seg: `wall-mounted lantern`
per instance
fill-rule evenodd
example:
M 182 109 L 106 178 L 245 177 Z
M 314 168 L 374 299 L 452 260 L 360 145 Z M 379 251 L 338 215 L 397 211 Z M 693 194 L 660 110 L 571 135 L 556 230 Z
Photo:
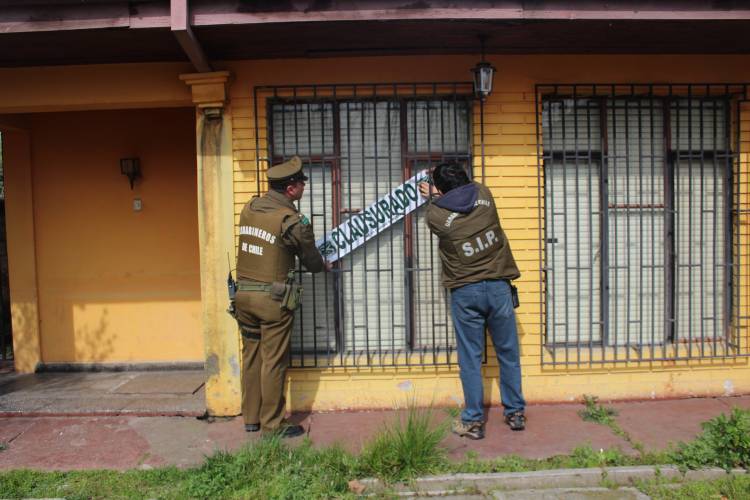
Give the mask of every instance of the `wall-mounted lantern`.
M 486 37 L 480 34 L 479 38 L 481 46 L 481 61 L 471 70 L 473 74 L 474 95 L 483 102 L 492 91 L 494 73 L 496 69 L 489 63 L 485 61 L 485 43 Z
M 126 176 L 129 179 L 131 191 L 133 189 L 135 180 L 141 177 L 140 161 L 139 158 L 120 158 L 120 164 L 121 174 Z

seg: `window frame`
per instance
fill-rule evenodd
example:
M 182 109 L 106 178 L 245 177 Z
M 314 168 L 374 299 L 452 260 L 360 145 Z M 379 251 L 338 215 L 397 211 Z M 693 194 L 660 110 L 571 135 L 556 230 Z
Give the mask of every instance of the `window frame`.
M 274 130 L 274 105 L 296 105 L 312 103 L 330 103 L 332 108 L 332 133 L 333 151 L 330 155 L 324 149 L 323 154 L 306 155 L 302 163 L 330 164 L 332 169 L 333 219 L 334 227 L 345 220 L 344 205 L 342 185 L 343 177 L 341 158 L 342 140 L 340 123 L 342 102 L 390 102 L 398 109 L 400 124 L 401 157 L 399 169 L 402 181 L 413 175 L 413 165 L 419 161 L 426 160 L 433 161 L 460 158 L 468 165 L 473 165 L 473 99 L 471 93 L 443 93 L 435 91 L 446 84 L 431 84 L 433 92 L 423 95 L 417 92 L 393 95 L 359 96 L 356 91 L 350 94 L 343 93 L 325 97 L 292 95 L 282 96 L 274 89 L 274 95 L 263 98 L 266 113 L 267 147 L 269 164 L 275 164 L 289 158 L 274 150 L 274 135 L 279 132 Z M 414 322 L 416 293 L 413 260 L 416 250 L 412 226 L 413 214 L 408 214 L 399 222 L 404 224 L 403 239 L 404 293 L 406 300 L 406 332 L 404 345 L 396 344 L 373 349 L 367 346 L 354 352 L 347 345 L 344 316 L 341 305 L 345 298 L 341 288 L 342 273 L 335 273 L 334 281 L 336 312 L 332 320 L 335 327 L 335 350 L 324 348 L 313 349 L 297 348 L 292 353 L 292 357 L 314 357 L 313 365 L 349 364 L 346 358 L 366 352 L 366 366 L 412 364 L 411 355 L 420 355 L 420 364 L 454 364 L 455 345 L 418 345 L 417 332 Z M 456 107 L 451 111 L 455 116 L 459 111 L 458 106 L 463 106 L 466 113 L 465 134 L 467 141 L 466 152 L 453 151 L 431 152 L 409 150 L 409 127 L 408 122 L 409 104 L 413 101 L 442 102 L 456 102 Z M 397 361 L 395 353 L 406 354 L 405 362 Z M 299 280 L 304 271 L 298 267 L 297 272 Z M 334 264 L 334 269 L 340 269 L 340 261 Z M 439 272 L 439 264 L 435 261 L 435 272 Z M 455 84 L 449 84 L 454 90 L 459 87 Z M 260 88 L 256 87 L 256 100 Z M 392 362 L 383 361 L 388 356 Z M 393 265 L 399 265 L 400 258 Z M 301 366 L 308 366 L 303 360 Z M 439 283 L 439 275 L 434 280 Z M 469 84 L 460 84 L 467 88 Z
M 720 93 L 708 85 L 700 85 L 706 95 L 692 94 L 693 85 L 687 84 L 687 92 L 672 94 L 676 89 L 669 87 L 667 92 L 654 92 L 655 84 L 642 85 L 644 92 L 637 92 L 635 85 L 562 84 L 545 85 L 536 86 L 540 219 L 540 262 L 543 266 L 540 284 L 545 306 L 541 312 L 543 331 L 541 346 L 542 362 L 549 365 L 593 365 L 598 363 L 693 358 L 746 356 L 750 354 L 742 348 L 734 301 L 736 296 L 737 244 L 736 240 L 738 201 L 733 179 L 737 174 L 740 154 L 739 123 L 740 103 L 745 101 L 747 90 L 745 83 L 729 92 L 729 86 L 721 86 L 725 93 Z M 661 102 L 662 125 L 660 133 L 663 146 L 664 217 L 665 249 L 663 257 L 664 269 L 664 310 L 665 330 L 663 340 L 656 344 L 645 339 L 618 346 L 609 321 L 610 300 L 609 277 L 611 266 L 609 243 L 610 193 L 609 178 L 610 109 L 616 102 L 631 100 Z M 555 161 L 568 164 L 582 162 L 599 172 L 599 206 L 608 208 L 598 210 L 599 242 L 598 249 L 601 259 L 598 266 L 600 283 L 599 324 L 598 340 L 593 341 L 597 329 L 592 327 L 589 341 L 574 340 L 570 342 L 556 340 L 547 291 L 551 285 L 547 265 L 550 240 L 548 215 L 551 201 L 546 181 L 548 168 Z M 722 298 L 723 317 L 717 331 L 695 337 L 691 333 L 687 339 L 678 337 L 674 321 L 678 290 L 675 280 L 678 246 L 675 223 L 676 188 L 675 179 L 680 160 L 703 165 L 709 162 L 721 181 L 714 194 L 724 200 L 721 214 L 723 233 L 715 245 L 723 249 Z M 572 99 L 598 102 L 598 122 L 601 139 L 599 149 L 575 149 L 578 139 L 576 127 L 573 149 L 559 149 L 556 144 L 552 151 L 545 150 L 542 138 L 546 133 L 543 111 L 551 112 L 552 103 Z M 701 100 L 700 112 L 703 119 L 703 102 L 710 101 L 724 112 L 723 148 L 705 149 L 702 142 L 698 149 L 675 149 L 672 144 L 671 115 L 673 106 L 687 101 L 687 109 L 692 108 L 691 100 Z M 726 345 L 725 353 L 719 353 L 718 342 Z M 739 341 L 733 346 L 733 324 Z M 706 343 L 713 343 L 712 353 L 706 352 Z M 651 143 L 652 155 L 658 142 Z M 667 344 L 674 349 L 668 354 Z

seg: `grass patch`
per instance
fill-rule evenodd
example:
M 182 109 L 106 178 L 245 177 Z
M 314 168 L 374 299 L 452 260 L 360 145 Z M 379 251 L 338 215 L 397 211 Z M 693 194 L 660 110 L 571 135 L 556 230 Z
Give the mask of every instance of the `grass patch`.
M 636 485 L 640 491 L 654 499 L 663 500 L 676 500 L 691 499 L 700 500 L 709 499 L 744 500 L 750 498 L 750 476 L 728 475 L 727 477 L 714 480 L 696 481 L 677 486 L 675 483 L 660 481 L 638 482 Z
M 703 431 L 696 439 L 688 443 L 680 443 L 677 449 L 672 455 L 673 462 L 684 467 L 694 469 L 709 466 L 721 467 L 727 470 L 734 468 L 741 468 L 750 469 L 750 411 L 734 407 L 729 415 L 722 414 L 702 424 Z
M 602 406 L 598 401 L 598 397 L 584 394 L 583 397 L 585 408 L 577 413 L 583 420 L 605 425 L 611 429 L 613 433 L 627 441 L 644 459 L 648 459 L 648 454 L 645 450 L 643 444 L 635 440 L 623 429 L 619 425 L 614 417 L 618 414 L 614 408 Z
M 206 464 L 190 473 L 182 489 L 183 496 L 193 498 L 324 498 L 348 494 L 348 481 L 354 477 L 356 462 L 354 457 L 338 447 L 315 449 L 307 439 L 298 447 L 290 447 L 278 437 L 261 440 L 235 454 L 218 453 L 207 459 Z
M 0 473 L 0 488 L 3 498 L 62 498 L 75 499 L 104 498 L 130 498 L 135 499 L 158 498 L 179 498 L 180 487 L 187 478 L 187 471 L 170 467 L 151 470 L 134 470 L 123 472 L 102 470 L 94 471 L 52 472 L 43 472 L 24 470 L 17 470 Z
M 577 413 L 583 420 L 610 426 L 614 421 L 613 417 L 617 415 L 617 413 L 615 409 L 599 404 L 597 396 L 583 394 L 583 399 L 585 408 Z
M 669 455 L 665 453 L 654 453 L 644 456 L 633 456 L 625 454 L 618 448 L 614 448 L 595 450 L 589 445 L 584 445 L 575 448 L 569 455 L 561 455 L 540 459 L 529 459 L 514 455 L 508 455 L 489 460 L 481 460 L 475 452 L 468 452 L 464 461 L 450 465 L 451 472 L 474 473 L 507 472 L 520 472 L 569 468 L 591 468 L 609 466 L 644 465 L 668 464 Z
M 445 451 L 440 444 L 447 435 L 450 423 L 446 421 L 434 422 L 432 409 L 418 409 L 415 405 L 410 404 L 405 417 L 396 419 L 393 423 L 388 425 L 371 441 L 364 448 L 359 458 L 359 472 L 363 475 L 372 475 L 391 481 L 408 479 L 421 475 L 435 473 L 445 470 L 448 464 Z

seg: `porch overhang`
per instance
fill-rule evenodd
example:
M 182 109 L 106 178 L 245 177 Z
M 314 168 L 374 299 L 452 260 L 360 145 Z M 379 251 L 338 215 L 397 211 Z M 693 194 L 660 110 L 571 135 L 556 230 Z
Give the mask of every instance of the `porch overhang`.
M 621 2 L 606 9 L 594 1 L 569 2 L 545 0 L 533 2 L 514 1 L 502 2 L 479 1 L 453 2 L 412 2 L 400 0 L 363 2 L 302 0 L 285 2 L 226 0 L 123 1 L 119 0 L 0 0 L 0 63 L 1 67 L 165 61 L 191 61 L 198 72 L 210 70 L 210 61 L 248 59 L 298 58 L 373 55 L 449 54 L 477 53 L 479 34 L 487 35 L 487 53 L 510 54 L 703 53 L 734 54 L 750 52 L 750 10 L 741 2 L 717 2 L 695 1 Z

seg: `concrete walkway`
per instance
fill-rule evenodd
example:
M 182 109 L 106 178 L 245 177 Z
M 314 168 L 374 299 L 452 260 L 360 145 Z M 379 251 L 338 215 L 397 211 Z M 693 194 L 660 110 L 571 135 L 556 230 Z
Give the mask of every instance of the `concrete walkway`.
M 0 453 L 0 469 L 27 468 L 48 470 L 149 468 L 164 465 L 190 466 L 200 464 L 206 456 L 218 450 L 235 450 L 257 437 L 258 433 L 245 433 L 240 418 L 200 420 L 195 417 L 203 413 L 202 372 L 177 371 L 173 372 L 138 372 L 17 375 L 12 373 L 0 374 L 0 442 L 6 446 Z M 604 426 L 583 421 L 577 413 L 583 406 L 579 404 L 531 405 L 527 410 L 528 426 L 525 432 L 512 432 L 503 423 L 500 408 L 490 408 L 486 439 L 479 441 L 470 441 L 451 435 L 444 442 L 452 458 L 459 460 L 471 451 L 486 459 L 514 453 L 532 459 L 570 453 L 577 445 L 589 444 L 595 449 L 617 447 L 628 453 L 635 453 L 629 444 Z M 750 409 L 750 396 L 619 403 L 612 404 L 619 412 L 617 420 L 622 428 L 648 449 L 662 449 L 670 443 L 692 439 L 700 430 L 700 423 L 736 406 Z M 324 446 L 338 442 L 354 453 L 386 424 L 400 415 L 394 411 L 298 414 L 291 418 L 306 427 L 313 444 Z M 444 410 L 435 409 L 436 418 L 450 418 Z

